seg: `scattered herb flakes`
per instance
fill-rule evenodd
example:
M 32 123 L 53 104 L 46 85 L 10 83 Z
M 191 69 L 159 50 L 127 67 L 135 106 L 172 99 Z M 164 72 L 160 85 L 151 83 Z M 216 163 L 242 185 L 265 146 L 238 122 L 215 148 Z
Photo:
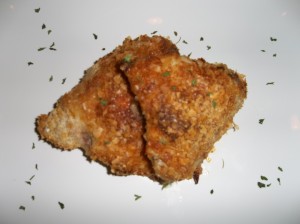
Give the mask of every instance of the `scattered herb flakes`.
M 210 50 L 211 48 L 211 46 L 207 45 L 207 50 Z
M 267 52 L 265 50 L 261 50 L 261 52 Z
M 142 197 L 140 195 L 134 194 L 135 200 L 136 201 L 140 199 Z
M 26 207 L 25 209 L 25 206 L 22 205 L 18 208 L 21 210 L 25 211 Z
M 152 35 L 156 34 L 158 31 L 154 31 L 150 34 Z
M 53 31 L 51 30 L 49 30 L 47 31 L 48 35 Z
M 107 106 L 108 102 L 107 100 L 100 98 L 100 104 L 103 106 Z
M 30 62 L 27 63 L 29 67 L 30 66 L 34 64 L 34 63 L 30 61 Z
M 175 43 L 175 45 L 180 42 L 181 38 L 180 36 L 179 40 Z
M 102 48 L 102 51 L 107 50 L 104 48 Z
M 279 184 L 280 185 L 281 185 L 281 181 L 280 178 L 277 178 L 277 180 Z
M 258 187 L 261 188 L 265 188 L 266 185 L 264 183 L 258 182 L 257 183 Z
M 268 180 L 268 178 L 264 176 L 261 176 L 261 180 L 269 181 Z
M 31 196 L 31 198 L 34 202 L 35 199 L 35 196 L 33 196 L 35 195 Z
M 35 10 L 34 8 L 35 13 L 39 13 L 40 12 L 40 8 L 36 8 Z
M 277 41 L 277 38 L 270 37 L 270 40 L 273 41 Z
M 212 188 L 210 191 L 210 194 L 213 194 L 214 192 L 214 190 Z
M 123 60 L 128 63 L 131 61 L 131 57 L 133 57 L 129 54 L 125 56 Z
M 283 169 L 282 168 L 278 166 L 278 170 L 282 172 L 283 172 Z
M 183 40 L 182 42 L 185 44 L 188 44 L 187 41 Z
M 162 75 L 163 77 L 167 77 L 170 76 L 170 72 L 168 71 L 164 72 Z
M 31 182 L 29 181 L 25 181 L 26 184 L 31 185 Z
M 204 38 L 202 37 L 200 37 L 200 41 L 204 41 Z
M 98 36 L 94 33 L 93 32 L 93 36 L 96 41 L 98 38 Z
M 54 48 L 55 44 L 55 42 L 53 42 L 49 48 L 51 50 L 56 51 L 56 48 Z
M 265 185 L 268 187 L 272 186 L 271 185 L 271 182 L 270 184 Z
M 276 57 L 277 56 L 276 52 L 274 55 L 273 53 L 273 57 Z
M 174 30 L 174 35 L 177 36 L 179 34 L 175 31 Z
M 51 75 L 49 79 L 49 82 L 53 81 L 53 75 Z
M 63 78 L 62 81 L 61 85 L 62 84 L 64 84 L 66 80 L 66 78 Z
M 267 82 L 266 85 L 274 85 L 274 82 Z
M 263 124 L 263 123 L 265 119 L 259 119 L 259 124 Z
M 59 205 L 61 209 L 64 209 L 65 207 L 64 203 L 60 202 L 58 202 Z
M 215 108 L 216 108 L 217 104 L 217 103 L 214 99 L 212 102 L 212 107 Z
M 53 42 L 50 46 L 50 48 L 54 47 L 55 46 L 55 42 Z
M 46 25 L 44 24 L 42 24 L 42 29 L 45 29 L 46 27 Z
M 37 51 L 41 51 L 47 48 L 45 47 L 41 47 L 37 49 L 39 50 Z
M 35 164 L 35 169 L 38 170 L 38 164 Z
M 192 87 L 193 86 L 196 86 L 197 84 L 197 79 L 193 79 L 191 82 Z
M 32 149 L 35 149 L 35 143 L 33 141 L 32 145 Z
M 187 57 L 190 58 L 190 57 L 192 53 L 192 52 L 188 54 Z

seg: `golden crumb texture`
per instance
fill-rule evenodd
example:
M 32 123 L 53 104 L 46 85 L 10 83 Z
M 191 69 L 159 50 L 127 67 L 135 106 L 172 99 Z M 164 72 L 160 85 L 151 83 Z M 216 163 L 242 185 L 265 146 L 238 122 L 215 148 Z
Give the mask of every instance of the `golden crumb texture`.
M 50 113 L 37 116 L 36 129 L 40 137 L 55 147 L 63 150 L 82 149 L 88 159 L 96 161 L 107 167 L 110 173 L 117 175 L 138 175 L 145 176 L 162 183 L 168 183 L 193 178 L 197 183 L 201 172 L 201 164 L 207 157 L 214 145 L 233 124 L 233 117 L 242 106 L 247 94 L 247 84 L 244 76 L 230 69 L 224 64 L 211 64 L 202 59 L 193 60 L 188 57 L 180 55 L 176 46 L 168 39 L 161 36 L 152 36 L 142 35 L 135 39 L 126 38 L 123 43 L 110 53 L 96 61 L 92 67 L 87 70 L 79 83 L 72 89 L 58 100 Z

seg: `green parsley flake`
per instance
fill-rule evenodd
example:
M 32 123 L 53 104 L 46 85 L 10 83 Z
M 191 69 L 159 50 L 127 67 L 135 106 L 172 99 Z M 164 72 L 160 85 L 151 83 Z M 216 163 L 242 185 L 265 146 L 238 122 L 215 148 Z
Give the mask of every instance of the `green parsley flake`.
M 94 33 L 93 32 L 93 36 L 95 40 L 99 37 Z
M 217 104 L 217 103 L 214 99 L 212 102 L 212 107 L 215 108 L 216 108 Z
M 140 195 L 135 194 L 134 197 L 135 197 L 135 201 L 139 200 L 141 197 Z
M 39 50 L 37 51 L 41 51 L 45 49 L 46 49 L 46 47 L 42 47 L 37 49 Z
M 200 41 L 203 41 L 205 39 L 202 37 L 200 37 Z
M 165 71 L 162 75 L 163 77 L 167 77 L 170 76 L 170 72 L 168 70 L 166 73 Z
M 258 182 L 257 183 L 258 187 L 261 188 L 265 188 L 266 185 L 264 183 Z
M 31 198 L 34 202 L 35 199 L 35 196 L 31 196 Z
M 274 85 L 274 82 L 269 82 L 267 83 L 265 84 L 267 85 Z
M 131 61 L 131 57 L 133 57 L 129 54 L 130 55 L 126 55 L 123 60 L 128 63 Z
M 30 66 L 34 64 L 34 63 L 30 61 L 30 62 L 27 63 L 29 67 Z
M 211 46 L 207 45 L 207 50 L 210 50 L 211 48 Z
M 188 54 L 187 56 L 189 59 L 192 54 L 192 52 Z
M 270 37 L 270 40 L 273 41 L 277 41 L 277 38 Z
M 42 24 L 42 29 L 45 29 L 46 27 L 46 25 L 44 24 Z
M 35 10 L 34 8 L 35 13 L 39 13 L 40 12 L 40 8 L 36 8 Z
M 34 174 L 29 180 L 31 181 L 35 176 Z
M 196 78 L 195 80 L 194 78 L 191 83 L 193 85 L 191 86 L 196 86 L 197 82 Z
M 271 185 L 271 182 L 270 184 L 265 185 L 268 187 L 272 186 Z
M 65 205 L 61 202 L 58 202 L 59 205 L 61 209 L 64 209 Z
M 280 185 L 281 185 L 281 181 L 280 178 L 277 178 L 277 180 L 279 184 Z
M 277 56 L 276 52 L 274 55 L 273 53 L 273 57 L 276 57 Z
M 153 35 L 157 33 L 157 31 L 154 31 L 150 34 Z
M 53 75 L 51 75 L 49 79 L 49 82 L 53 81 Z
M 265 119 L 259 119 L 259 124 L 263 124 L 263 123 Z
M 21 210 L 25 211 L 26 208 L 24 208 L 26 207 L 21 205 L 19 208 Z
M 29 181 L 25 181 L 25 183 L 28 183 L 26 184 L 31 185 L 31 182 Z
M 108 102 L 107 100 L 100 98 L 100 104 L 103 106 L 107 106 Z
M 263 180 L 267 181 L 269 179 L 267 177 L 263 176 L 261 176 L 261 180 Z
M 175 31 L 174 30 L 174 35 L 177 36 L 179 34 Z
M 64 84 L 66 80 L 66 78 L 63 78 L 62 81 L 61 85 L 62 84 Z
M 283 172 L 283 169 L 282 168 L 278 166 L 278 170 L 282 172 Z
M 214 192 L 214 190 L 212 188 L 210 191 L 210 194 L 213 194 Z
M 267 52 L 265 50 L 261 50 L 261 52 Z
M 165 190 L 163 189 L 167 188 L 171 187 L 172 183 L 173 182 L 166 182 L 162 184 L 162 186 L 161 190 Z
M 102 48 L 102 51 L 106 50 L 104 49 L 106 48 Z
M 32 149 L 35 149 L 35 143 L 33 141 L 32 145 Z
M 185 44 L 188 44 L 187 41 L 183 40 L 182 42 Z
M 48 35 L 53 31 L 51 30 L 49 30 L 47 31 Z
M 35 169 L 38 170 L 38 164 L 35 164 Z

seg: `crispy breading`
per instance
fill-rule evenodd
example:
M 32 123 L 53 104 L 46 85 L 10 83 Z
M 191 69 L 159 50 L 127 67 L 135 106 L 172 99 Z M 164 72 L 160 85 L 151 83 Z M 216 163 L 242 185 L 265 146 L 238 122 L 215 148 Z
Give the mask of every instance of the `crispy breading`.
M 242 106 L 247 93 L 246 87 L 246 83 L 242 75 L 238 74 L 223 64 L 213 64 L 207 63 L 204 59 L 192 60 L 187 57 L 176 54 L 142 57 L 125 64 L 122 67 L 129 81 L 131 89 L 136 96 L 146 121 L 146 131 L 145 135 L 146 143 L 146 149 L 145 153 L 150 160 L 156 175 L 166 182 L 170 182 L 193 178 L 194 173 L 195 182 L 201 172 L 201 164 L 213 147 L 214 143 L 219 140 L 224 133 L 232 126 L 233 121 L 233 117 Z
M 144 121 L 141 115 L 139 107 L 134 98 L 119 66 L 124 61 L 128 62 L 139 57 L 157 56 L 171 53 L 178 54 L 178 50 L 176 46 L 167 39 L 159 36 L 148 37 L 144 35 L 134 40 L 130 38 L 125 39 L 122 45 L 116 48 L 113 52 L 98 60 L 86 73 L 78 85 L 59 99 L 54 108 L 48 115 L 40 115 L 37 119 L 37 131 L 42 139 L 47 141 L 56 147 L 65 150 L 69 150 L 77 148 L 81 148 L 89 159 L 98 161 L 108 167 L 112 173 L 119 175 L 129 175 L 131 174 L 142 175 L 155 179 L 154 173 L 150 163 L 144 152 L 144 142 L 143 138 L 144 128 Z

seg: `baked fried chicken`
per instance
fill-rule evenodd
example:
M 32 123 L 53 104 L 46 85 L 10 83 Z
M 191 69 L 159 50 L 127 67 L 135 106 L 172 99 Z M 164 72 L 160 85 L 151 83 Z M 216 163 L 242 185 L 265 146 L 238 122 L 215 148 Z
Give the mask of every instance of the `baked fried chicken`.
M 128 62 L 136 58 L 145 57 L 150 55 L 155 56 L 171 53 L 178 54 L 178 50 L 176 46 L 167 39 L 159 36 L 148 37 L 144 35 L 134 40 L 130 38 L 125 39 L 122 45 L 116 48 L 113 52 L 98 60 L 91 68 L 87 70 L 84 76 L 78 85 L 59 99 L 54 108 L 48 115 L 40 115 L 37 119 L 37 131 L 41 138 L 52 144 L 55 147 L 65 150 L 69 150 L 77 148 L 81 148 L 89 159 L 97 161 L 107 166 L 110 172 L 119 175 L 128 175 L 133 174 L 147 176 L 152 179 L 156 178 L 150 163 L 144 152 L 144 122 L 140 112 L 139 106 L 135 100 L 133 95 L 123 74 L 119 67 L 124 61 Z
M 222 64 L 213 64 L 207 63 L 204 59 L 192 60 L 187 57 L 172 53 L 167 55 L 141 57 L 123 65 L 122 68 L 128 78 L 132 92 L 135 94 L 146 122 L 146 131 L 145 135 L 146 143 L 146 148 L 145 153 L 150 160 L 155 174 L 166 183 L 180 180 L 194 178 L 196 182 L 201 172 L 201 163 L 212 149 L 214 144 L 233 125 L 233 117 L 242 106 L 246 95 L 246 83 L 243 77 L 232 70 L 228 69 L 226 65 Z

